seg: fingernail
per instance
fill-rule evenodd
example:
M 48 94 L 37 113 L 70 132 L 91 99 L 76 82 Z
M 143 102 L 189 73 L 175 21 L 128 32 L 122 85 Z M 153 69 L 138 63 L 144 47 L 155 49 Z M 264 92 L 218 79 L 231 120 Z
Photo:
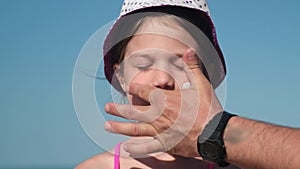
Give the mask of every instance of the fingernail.
M 187 60 L 190 61 L 194 59 L 195 58 L 195 54 L 193 52 L 189 52 L 191 53 L 188 53 Z
M 128 148 L 127 144 L 124 144 L 123 147 L 124 150 L 128 152 Z
M 106 104 L 104 108 L 105 111 L 108 112 L 110 111 L 110 107 L 109 104 Z
M 106 131 L 111 132 L 112 128 L 110 124 L 108 123 L 110 122 L 106 122 L 104 127 Z
M 187 82 L 182 85 L 182 89 L 189 89 L 191 86 L 192 85 L 188 82 Z

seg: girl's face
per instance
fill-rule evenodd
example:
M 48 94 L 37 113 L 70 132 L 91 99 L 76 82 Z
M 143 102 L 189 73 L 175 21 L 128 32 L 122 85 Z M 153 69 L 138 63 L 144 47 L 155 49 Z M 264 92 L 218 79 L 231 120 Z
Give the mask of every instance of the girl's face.
M 147 33 L 149 34 L 143 34 L 135 35 L 130 41 L 127 45 L 124 59 L 120 67 L 119 82 L 124 86 L 134 83 L 144 84 L 166 90 L 178 90 L 182 88 L 183 84 L 189 82 L 183 69 L 183 62 L 181 58 L 183 54 L 189 47 L 177 40 L 163 35 L 155 34 Z M 132 104 L 137 105 L 149 105 L 149 103 L 142 100 L 135 96 L 127 95 L 128 99 Z

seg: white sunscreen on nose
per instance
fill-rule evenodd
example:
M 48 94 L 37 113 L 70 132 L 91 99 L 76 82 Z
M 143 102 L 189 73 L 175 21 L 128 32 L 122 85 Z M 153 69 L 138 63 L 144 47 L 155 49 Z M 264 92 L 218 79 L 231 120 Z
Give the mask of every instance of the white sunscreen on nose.
M 187 82 L 182 85 L 182 89 L 186 89 L 190 88 L 191 84 L 188 82 Z

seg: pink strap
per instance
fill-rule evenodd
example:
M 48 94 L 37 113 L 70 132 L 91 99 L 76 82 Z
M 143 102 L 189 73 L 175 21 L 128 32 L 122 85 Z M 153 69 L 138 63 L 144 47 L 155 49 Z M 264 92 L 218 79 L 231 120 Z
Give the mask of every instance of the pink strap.
M 120 147 L 121 143 L 118 143 L 115 148 L 114 159 L 114 169 L 120 169 Z
M 120 149 L 121 143 L 118 143 L 115 148 L 114 159 L 114 169 L 120 169 Z M 209 163 L 209 169 L 213 169 L 214 165 L 215 164 Z
M 213 169 L 214 165 L 215 164 L 209 163 L 209 169 Z

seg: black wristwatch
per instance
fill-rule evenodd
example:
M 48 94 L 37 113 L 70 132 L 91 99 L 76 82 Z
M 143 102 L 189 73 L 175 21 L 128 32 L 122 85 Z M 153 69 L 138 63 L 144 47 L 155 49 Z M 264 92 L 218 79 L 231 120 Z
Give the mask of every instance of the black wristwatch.
M 203 159 L 214 163 L 220 166 L 220 167 L 224 167 L 229 165 L 230 164 L 224 161 L 224 160 L 226 156 L 226 149 L 224 145 L 223 135 L 224 133 L 225 128 L 230 118 L 236 115 L 223 111 L 214 116 L 212 120 L 206 125 L 201 134 L 198 138 L 198 151 L 200 155 Z

